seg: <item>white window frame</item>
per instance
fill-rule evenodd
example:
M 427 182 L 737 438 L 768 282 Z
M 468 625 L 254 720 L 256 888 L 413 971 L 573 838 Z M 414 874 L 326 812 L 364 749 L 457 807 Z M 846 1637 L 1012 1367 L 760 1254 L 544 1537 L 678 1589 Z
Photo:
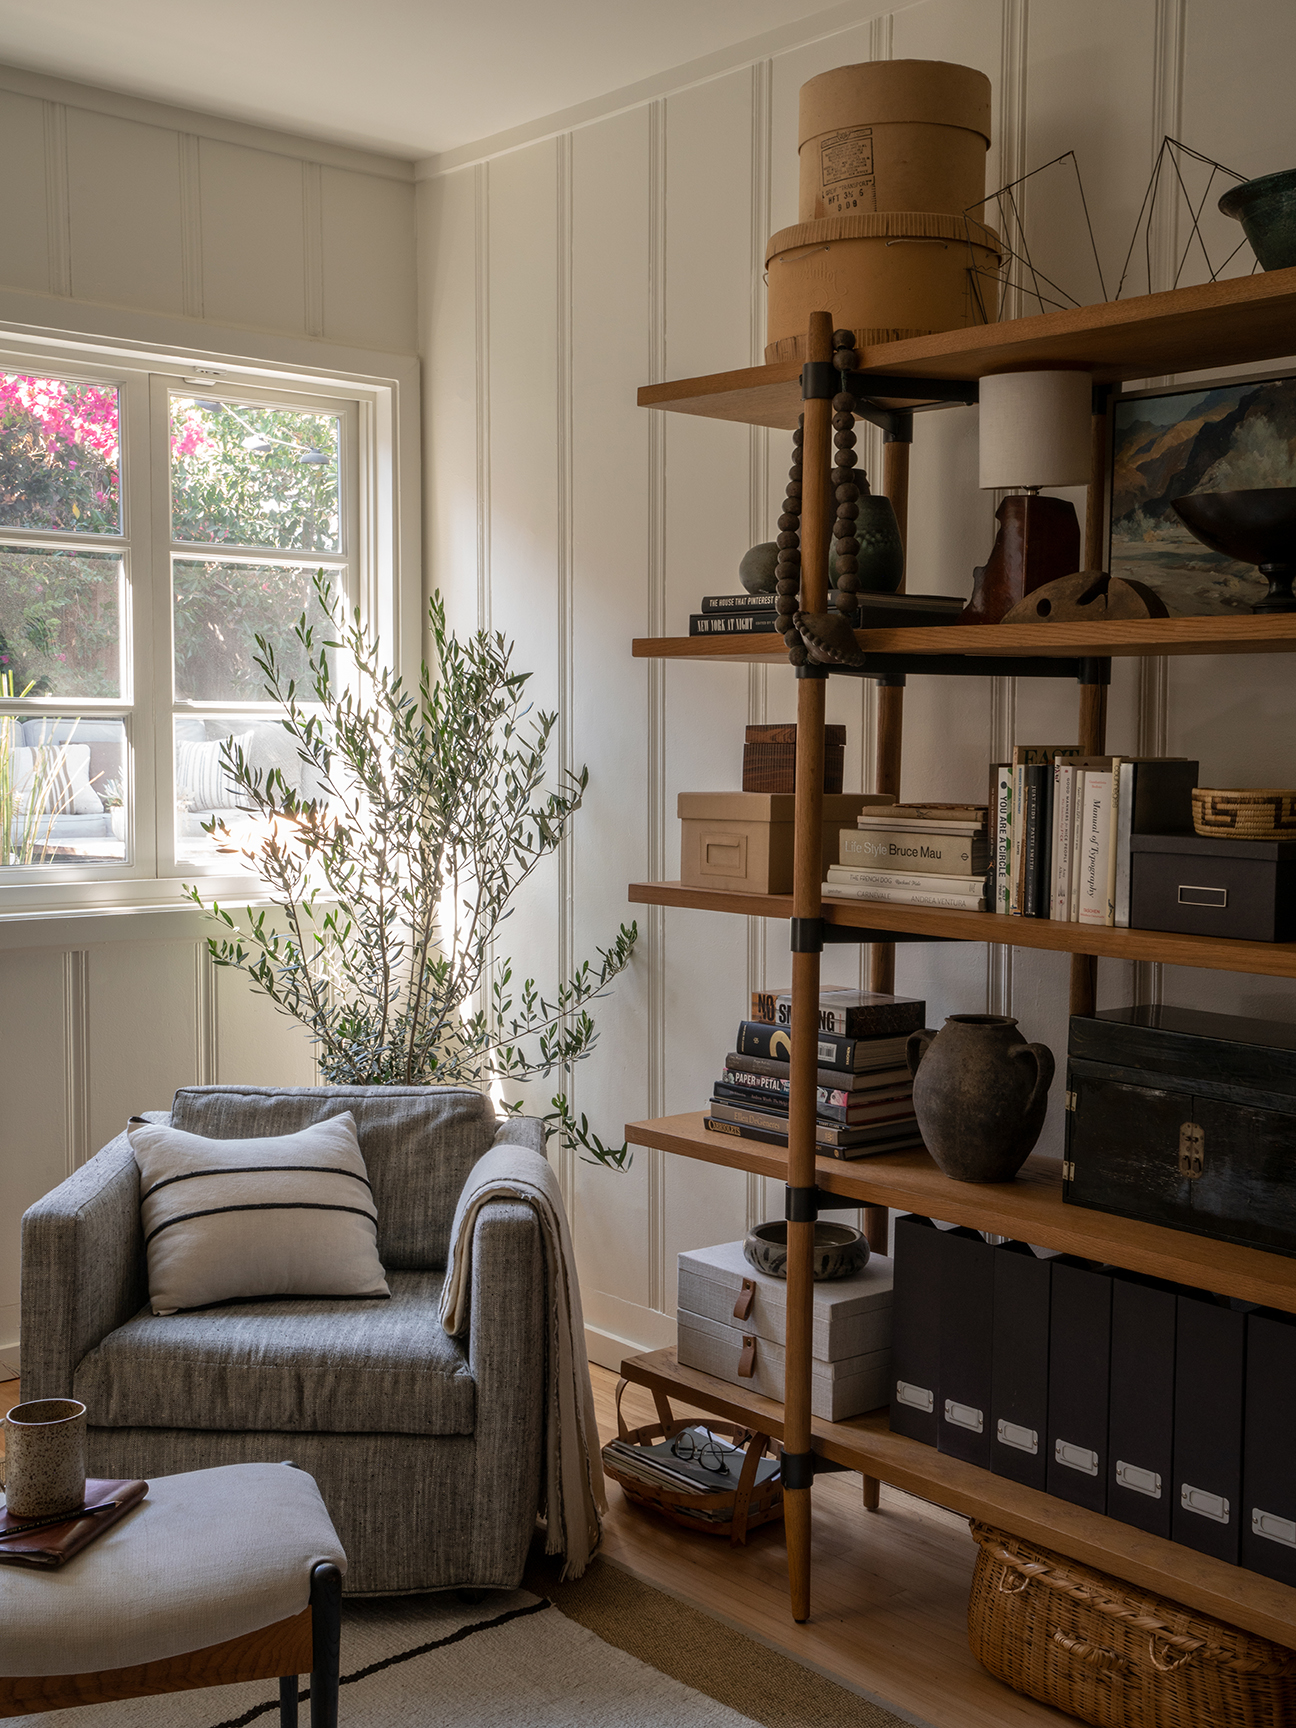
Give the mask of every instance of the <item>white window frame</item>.
M 0 327 L 0 371 L 117 385 L 120 415 L 122 536 L 3 530 L 0 542 L 95 550 L 127 548 L 121 628 L 128 645 L 120 699 L 39 698 L 0 703 L 5 711 L 25 715 L 76 713 L 122 718 L 127 732 L 127 864 L 0 866 L 0 920 L 103 910 L 162 910 L 185 906 L 184 884 L 198 884 L 205 897 L 254 904 L 261 895 L 256 877 L 221 860 L 176 859 L 173 714 L 236 714 L 245 704 L 177 701 L 173 693 L 171 556 L 225 556 L 230 548 L 171 542 L 166 395 L 227 396 L 263 406 L 319 406 L 342 411 L 353 433 L 353 461 L 344 466 L 342 493 L 348 604 L 358 604 L 390 663 L 409 677 L 420 661 L 422 600 L 417 551 L 417 362 L 333 350 L 336 359 L 373 358 L 374 372 L 249 360 L 204 352 L 167 353 L 150 346 Z M 334 562 L 307 554 L 276 555 L 246 548 L 245 561 Z

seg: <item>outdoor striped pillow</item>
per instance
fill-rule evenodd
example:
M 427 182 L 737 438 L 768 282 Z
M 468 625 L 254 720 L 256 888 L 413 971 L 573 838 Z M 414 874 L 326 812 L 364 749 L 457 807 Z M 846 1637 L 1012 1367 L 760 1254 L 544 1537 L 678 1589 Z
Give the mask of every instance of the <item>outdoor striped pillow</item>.
M 168 1314 L 239 1300 L 274 1297 L 386 1298 L 390 1293 L 377 1252 L 376 1211 L 351 1112 L 346 1112 L 286 1136 L 218 1141 L 132 1117 L 127 1130 L 139 1170 L 150 1299 L 154 1314 Z

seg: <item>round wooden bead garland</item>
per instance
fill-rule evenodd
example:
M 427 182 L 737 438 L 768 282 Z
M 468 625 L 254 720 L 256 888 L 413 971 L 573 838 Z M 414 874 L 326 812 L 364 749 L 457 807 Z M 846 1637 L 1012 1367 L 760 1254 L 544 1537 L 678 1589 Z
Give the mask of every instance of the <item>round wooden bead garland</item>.
M 833 533 L 836 557 L 836 608 L 852 626 L 857 610 L 859 540 L 856 536 L 856 520 L 859 514 L 858 498 L 869 493 L 867 477 L 855 467 L 854 396 L 843 388 L 832 400 L 835 454 L 835 465 L 832 472 L 837 509 Z M 843 374 L 856 369 L 858 362 L 851 330 L 838 330 L 833 335 L 833 366 Z
M 775 610 L 779 629 L 783 636 L 792 665 L 804 665 L 808 658 L 807 651 L 793 623 L 793 617 L 799 609 L 800 567 L 799 533 L 802 499 L 804 415 L 800 415 L 793 436 L 793 455 L 782 513 L 778 520 Z

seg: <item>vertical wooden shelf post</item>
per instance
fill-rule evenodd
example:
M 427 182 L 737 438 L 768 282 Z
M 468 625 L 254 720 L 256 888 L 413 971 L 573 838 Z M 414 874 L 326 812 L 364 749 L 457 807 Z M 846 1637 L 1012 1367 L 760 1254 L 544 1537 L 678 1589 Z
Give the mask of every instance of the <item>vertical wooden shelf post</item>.
M 826 670 L 806 667 L 798 680 L 793 922 L 791 1055 L 789 1110 L 789 1189 L 813 1190 L 816 1184 L 817 1045 L 820 972 L 820 951 L 797 951 L 798 920 L 818 921 L 822 913 L 823 764 Z M 789 1221 L 784 1440 L 784 1509 L 792 1614 L 803 1623 L 810 1609 L 811 1483 L 813 1468 L 810 1398 L 813 1337 L 813 1221 Z M 827 611 L 828 555 L 828 471 L 831 466 L 831 401 L 812 397 L 804 401 L 804 437 L 802 449 L 801 608 L 820 613 Z M 832 323 L 828 313 L 815 312 L 810 319 L 807 350 L 810 363 L 832 361 Z

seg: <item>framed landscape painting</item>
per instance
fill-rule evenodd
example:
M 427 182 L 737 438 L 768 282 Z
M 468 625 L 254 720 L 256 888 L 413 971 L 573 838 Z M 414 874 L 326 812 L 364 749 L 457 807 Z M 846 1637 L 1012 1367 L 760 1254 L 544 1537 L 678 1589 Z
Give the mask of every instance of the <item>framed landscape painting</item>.
M 1189 533 L 1172 508 L 1172 501 L 1191 493 L 1296 486 L 1296 375 L 1118 395 L 1112 407 L 1111 521 L 1108 569 L 1112 575 L 1145 583 L 1161 597 L 1172 616 L 1250 614 L 1250 606 L 1267 592 L 1268 582 L 1252 567 L 1211 551 Z

